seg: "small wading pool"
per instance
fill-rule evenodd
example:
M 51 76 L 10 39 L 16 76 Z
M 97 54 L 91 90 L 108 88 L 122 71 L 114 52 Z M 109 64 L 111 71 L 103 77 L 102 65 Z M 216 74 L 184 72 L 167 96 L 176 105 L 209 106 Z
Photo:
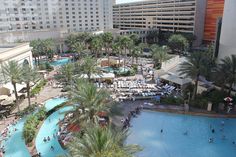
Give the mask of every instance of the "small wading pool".
M 55 66 L 61 66 L 66 64 L 70 62 L 71 60 L 68 58 L 65 58 L 61 59 L 51 62 L 50 65 Z
M 48 63 L 52 66 L 61 66 L 66 64 L 72 61 L 71 60 L 70 58 L 64 58 L 62 59 L 56 60 L 52 62 L 50 62 Z M 46 61 L 45 60 L 41 60 L 40 63 L 46 63 Z M 34 59 L 33 63 L 35 66 L 36 63 Z
M 115 69 L 111 67 L 103 67 L 102 70 L 106 72 L 112 73 L 117 72 L 126 72 L 130 70 L 128 68 L 120 67 L 119 69 Z
M 168 113 L 157 112 L 147 111 L 143 111 L 137 118 L 133 118 L 131 122 L 130 134 L 127 139 L 127 144 L 138 144 L 144 149 L 136 155 L 139 157 L 236 157 L 236 144 L 233 144 L 234 140 L 236 143 L 236 119 L 230 118 L 213 118 L 198 116 L 183 115 Z M 209 143 L 209 138 L 213 138 L 213 143 Z M 163 133 L 159 132 L 163 128 Z M 212 133 L 212 129 L 214 129 L 214 133 Z M 187 131 L 187 135 L 183 135 Z M 224 125 L 221 123 L 224 122 Z

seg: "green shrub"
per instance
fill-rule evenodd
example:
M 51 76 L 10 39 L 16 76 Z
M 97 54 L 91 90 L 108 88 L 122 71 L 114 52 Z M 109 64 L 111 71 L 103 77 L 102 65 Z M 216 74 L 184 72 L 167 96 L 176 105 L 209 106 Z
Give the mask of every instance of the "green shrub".
M 121 72 L 115 72 L 115 75 L 118 76 L 134 76 L 137 72 L 135 69 L 131 68 L 130 70 Z
M 195 100 L 194 101 L 192 100 L 190 101 L 190 105 L 194 107 L 202 109 L 206 109 L 208 104 L 208 100 L 209 101 L 207 98 L 203 97 L 197 96 Z
M 45 80 L 41 80 L 39 84 L 34 87 L 31 91 L 31 96 L 34 96 L 40 92 L 43 86 L 44 87 L 46 85 L 47 81 Z
M 17 116 L 21 117 L 25 117 L 24 116 L 29 114 L 30 113 L 34 112 L 36 108 L 37 104 L 32 104 L 32 105 L 25 108 L 24 110 L 17 112 Z
M 38 112 L 36 114 L 32 115 L 31 115 L 27 118 L 25 123 L 24 125 L 23 132 L 23 136 L 25 140 L 26 144 L 28 144 L 33 141 L 34 137 L 35 138 L 37 127 L 39 125 L 40 121 L 42 121 L 46 116 L 46 109 L 47 108 L 44 107 L 40 108 Z
M 177 98 L 170 96 L 172 97 L 166 97 L 162 99 L 161 98 L 161 103 L 175 105 L 180 105 L 184 103 L 184 100 L 181 98 Z
M 34 138 L 36 133 L 36 129 L 33 125 L 29 124 L 25 124 L 27 125 L 24 125 L 23 132 L 23 136 L 25 140 L 25 141 L 28 145 Z
M 39 69 L 42 70 L 52 71 L 54 69 L 53 66 L 50 65 L 50 63 L 46 62 L 42 63 L 39 64 Z
M 36 113 L 36 118 L 37 116 L 38 120 L 42 121 L 46 116 L 46 112 L 47 114 L 46 109 L 47 108 L 43 107 Z

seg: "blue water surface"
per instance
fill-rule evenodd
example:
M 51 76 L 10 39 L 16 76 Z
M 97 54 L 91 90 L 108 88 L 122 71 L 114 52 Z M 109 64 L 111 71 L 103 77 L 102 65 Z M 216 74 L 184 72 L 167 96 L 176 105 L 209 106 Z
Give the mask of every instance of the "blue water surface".
M 45 107 L 47 111 L 48 111 L 61 104 L 67 100 L 68 99 L 62 97 L 60 98 L 54 98 L 50 99 L 45 102 Z
M 231 118 L 213 118 L 198 116 L 183 115 L 167 113 L 147 111 L 143 111 L 137 118 L 132 119 L 130 131 L 131 132 L 127 139 L 127 144 L 139 144 L 144 150 L 138 153 L 138 157 L 236 157 L 236 144 L 233 144 L 233 141 L 236 141 L 236 119 Z M 213 138 L 215 142 L 209 143 L 209 138 Z M 188 132 L 188 134 L 184 136 L 184 132 Z M 161 128 L 164 131 L 161 134 Z M 212 133 L 212 129 L 214 129 L 214 133 Z M 221 123 L 224 122 L 224 125 Z M 222 137 L 225 136 L 225 139 Z
M 45 120 L 38 133 L 36 138 L 35 143 L 37 151 L 41 153 L 42 157 L 55 157 L 59 155 L 66 155 L 67 153 L 61 146 L 56 136 L 57 133 L 59 128 L 58 125 L 59 120 L 64 118 L 64 116 L 65 112 L 70 110 L 73 108 L 71 107 L 65 107 L 57 111 L 52 114 Z M 44 142 L 43 140 L 45 136 L 46 138 L 49 136 L 50 137 L 50 141 Z M 54 150 L 51 150 L 51 146 L 55 147 L 54 148 Z M 55 136 L 52 135 L 54 134 Z
M 23 119 L 19 120 L 15 126 L 12 126 L 10 127 L 11 135 L 6 141 L 1 144 L 4 145 L 5 149 L 6 153 L 5 151 L 4 157 L 31 157 L 31 156 L 25 144 L 25 142 L 22 136 L 23 136 L 23 130 L 24 124 L 26 120 L 26 118 L 21 118 Z M 15 127 L 18 130 L 14 131 Z
M 23 130 L 24 124 L 27 118 L 28 117 L 25 117 L 20 120 L 19 120 L 15 126 L 10 126 L 11 135 L 7 140 L 3 142 L 1 146 L 4 145 L 6 153 L 5 153 L 4 157 L 30 157 L 30 154 L 23 138 Z M 39 145 L 41 140 L 39 140 L 44 134 L 45 133 L 49 133 L 47 134 L 51 136 L 53 135 L 52 131 L 58 130 L 57 120 L 58 121 L 60 117 L 61 120 L 64 116 L 64 112 L 62 111 L 66 111 L 71 108 L 64 108 L 54 113 L 49 117 L 47 118 L 40 129 L 36 139 L 36 146 Z M 51 110 L 53 108 L 61 104 L 67 100 L 66 98 L 54 98 L 47 101 L 46 100 L 45 106 L 47 111 Z M 39 146 L 39 150 L 44 150 L 43 153 L 47 150 L 44 148 L 51 144 L 55 146 L 55 152 L 53 153 L 64 154 L 64 150 L 61 147 L 56 139 L 53 139 L 53 140 L 45 145 Z M 44 157 L 49 157 L 51 156 L 44 155 Z M 13 131 L 16 127 L 17 131 Z M 51 123 L 48 123 L 50 118 Z M 2 138 L 1 136 L 0 139 Z M 50 145 L 49 148 L 50 150 Z
M 68 58 L 65 58 L 61 59 L 54 61 L 50 63 L 52 66 L 61 66 L 66 64 L 70 62 L 70 59 Z

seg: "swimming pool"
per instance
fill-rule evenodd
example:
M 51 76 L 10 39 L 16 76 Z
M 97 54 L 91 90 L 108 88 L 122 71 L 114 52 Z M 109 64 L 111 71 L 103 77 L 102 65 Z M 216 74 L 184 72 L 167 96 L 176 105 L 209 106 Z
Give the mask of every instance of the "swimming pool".
M 18 121 L 16 125 L 11 127 L 10 126 L 11 134 L 11 135 L 6 142 L 3 142 L 4 148 L 5 146 L 5 152 L 6 150 L 4 157 L 29 157 L 31 156 L 25 144 L 25 142 L 23 138 L 22 139 L 23 134 L 23 130 L 24 124 L 27 118 L 28 117 L 25 117 Z M 53 123 L 55 123 L 60 117 L 62 119 L 64 115 L 62 114 L 58 114 L 64 111 L 68 110 L 68 108 L 63 108 L 63 109 L 58 111 L 58 112 L 53 113 L 49 118 L 52 119 L 52 123 L 49 124 L 47 123 L 48 119 L 45 120 L 43 127 L 43 132 L 50 133 L 55 129 L 53 128 L 57 128 L 57 125 Z M 47 101 L 46 100 L 45 106 L 47 111 L 51 110 L 53 108 L 58 105 L 59 105 L 67 100 L 66 98 L 54 98 Z M 55 152 L 63 152 L 63 151 L 60 145 L 57 145 L 56 140 L 52 140 L 51 143 L 55 145 Z M 13 129 L 15 128 L 18 130 L 13 132 Z M 43 145 L 40 149 L 44 149 Z M 41 127 L 40 131 L 42 129 Z M 39 133 L 43 134 L 40 132 L 39 132 Z M 1 140 L 1 136 L 0 138 Z
M 52 134 L 56 135 L 56 133 L 57 133 L 59 128 L 58 125 L 59 120 L 64 118 L 65 112 L 73 109 L 73 107 L 65 107 L 51 114 L 43 123 L 36 137 L 35 143 L 37 151 L 38 152 L 40 152 L 42 156 L 49 157 L 54 157 L 60 155 L 64 155 L 67 153 L 66 152 L 61 146 L 58 141 L 57 137 L 55 135 L 55 139 Z M 54 98 L 46 101 L 45 106 L 47 111 L 48 111 L 61 104 L 67 100 L 66 98 Z M 44 137 L 48 138 L 47 137 L 49 136 L 51 140 L 46 142 L 43 142 Z M 52 145 L 54 148 L 54 150 L 53 151 L 49 149 Z
M 56 136 L 55 137 L 54 139 L 53 134 L 56 135 L 58 131 L 59 128 L 58 125 L 57 125 L 60 119 L 63 119 L 65 111 L 68 111 L 72 109 L 72 107 L 65 107 L 57 111 L 52 114 L 45 120 L 40 129 L 37 135 L 35 142 L 36 148 L 38 152 L 40 152 L 43 157 L 55 157 L 59 155 L 66 155 L 67 153 L 61 146 Z M 47 137 L 49 136 L 51 141 L 43 142 L 44 137 L 48 138 Z M 50 148 L 51 148 L 52 145 L 54 148 L 53 152 Z
M 143 111 L 137 118 L 132 119 L 130 131 L 131 132 L 127 139 L 127 143 L 134 144 L 139 144 L 144 150 L 138 153 L 138 157 L 235 157 L 236 151 L 236 144 L 233 144 L 233 141 L 236 141 L 236 119 L 211 118 L 198 116 L 182 115 L 167 113 L 147 111 Z M 215 142 L 209 143 L 209 138 L 213 138 Z M 226 125 L 220 125 L 223 120 Z M 159 132 L 163 128 L 163 133 Z M 188 134 L 184 135 L 187 130 Z M 212 129 L 216 130 L 212 133 Z M 225 139 L 222 137 L 225 136 Z
M 50 65 L 55 66 L 61 66 L 66 64 L 70 62 L 70 59 L 68 58 L 65 58 L 61 59 L 51 62 Z
M 50 99 L 45 102 L 45 107 L 47 111 L 48 111 L 59 105 L 63 103 L 68 99 L 61 97 L 59 98 L 54 98 Z
M 19 120 L 15 126 L 10 127 L 11 135 L 9 139 L 3 143 L 6 153 L 5 151 L 4 157 L 31 157 L 31 156 L 25 144 L 25 142 L 23 138 L 22 137 L 23 132 L 23 128 L 26 118 L 21 118 L 23 119 Z M 15 128 L 18 130 L 13 132 L 13 129 Z
M 103 67 L 102 69 L 103 71 L 112 73 L 117 72 L 126 72 L 130 69 L 127 68 L 121 67 L 119 69 L 115 69 L 111 67 Z

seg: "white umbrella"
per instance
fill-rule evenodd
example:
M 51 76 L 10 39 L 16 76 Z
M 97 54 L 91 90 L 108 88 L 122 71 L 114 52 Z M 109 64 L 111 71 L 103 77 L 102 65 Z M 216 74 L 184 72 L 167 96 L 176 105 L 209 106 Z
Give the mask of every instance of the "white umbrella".
M 11 99 L 7 100 L 5 100 L 1 102 L 1 105 L 8 105 L 13 103 L 13 100 Z
M 231 97 L 228 97 L 224 98 L 224 101 L 231 102 L 233 99 Z
M 0 100 L 4 100 L 8 98 L 8 96 L 6 95 L 0 95 Z

